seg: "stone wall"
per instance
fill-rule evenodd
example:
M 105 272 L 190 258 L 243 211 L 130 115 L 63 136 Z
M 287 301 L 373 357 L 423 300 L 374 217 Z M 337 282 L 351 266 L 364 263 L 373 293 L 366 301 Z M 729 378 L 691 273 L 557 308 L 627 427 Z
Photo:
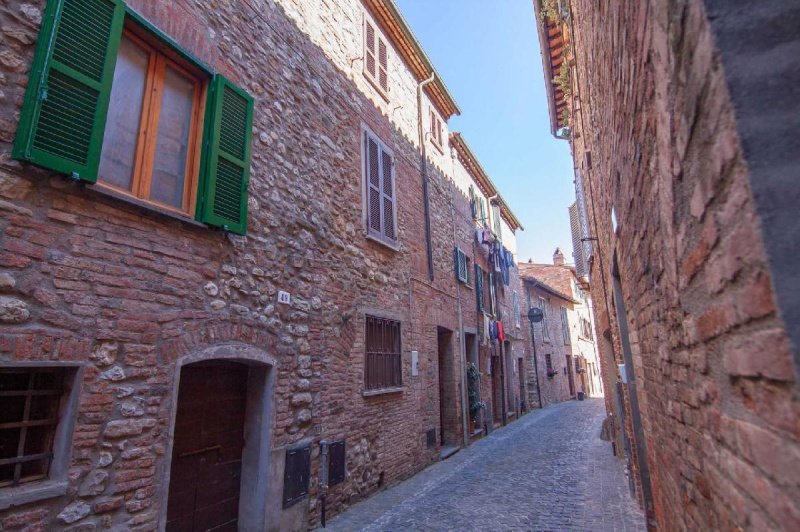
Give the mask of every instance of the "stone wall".
M 256 98 L 247 237 L 233 236 L 109 197 L 93 188 L 9 158 L 44 2 L 9 1 L 0 6 L 0 298 L 0 362 L 69 362 L 83 366 L 67 482 L 63 493 L 0 511 L 2 529 L 154 529 L 164 512 L 170 425 L 175 406 L 179 362 L 220 344 L 255 346 L 274 360 L 273 411 L 269 477 L 268 524 L 271 529 L 302 529 L 319 522 L 319 440 L 347 440 L 347 478 L 327 494 L 329 516 L 380 488 L 406 478 L 438 459 L 438 446 L 426 447 L 426 431 L 439 428 L 437 328 L 459 331 L 459 308 L 464 327 L 479 325 L 473 289 L 455 282 L 453 250 L 457 244 L 471 250 L 474 228 L 466 196 L 445 173 L 454 164 L 449 153 L 428 153 L 434 268 L 432 282 L 427 267 L 420 158 L 416 127 L 416 82 L 396 55 L 391 55 L 391 102 L 383 102 L 356 67 L 363 7 L 355 0 L 328 4 L 260 1 L 132 0 L 129 4 L 197 57 L 244 88 Z M 394 151 L 400 246 L 396 251 L 364 237 L 362 218 L 360 130 L 365 123 Z M 402 321 L 402 392 L 364 397 L 364 316 L 376 312 Z M 312 444 L 310 496 L 286 511 L 281 508 L 283 451 L 299 443 Z M 459 334 L 454 334 L 451 349 L 457 395 L 460 399 L 463 372 Z M 420 375 L 411 376 L 411 350 L 420 352 Z M 277 290 L 291 292 L 291 305 L 277 303 Z M 456 401 L 454 417 L 461 420 L 461 400 Z
M 702 0 L 597 3 L 584 0 L 571 0 L 572 34 L 576 63 L 572 71 L 581 108 L 572 113 L 572 147 L 584 184 L 592 236 L 597 238 L 591 273 L 598 339 L 605 335 L 603 371 L 616 375 L 614 364 L 623 362 L 622 349 L 629 342 L 634 366 L 626 369 L 634 383 L 641 414 L 643 440 L 637 442 L 633 398 L 626 390 L 621 411 L 608 399 L 617 420 L 623 412 L 628 423 L 618 438 L 631 445 L 631 463 L 636 493 L 647 503 L 648 483 L 652 490 L 651 523 L 662 529 L 797 529 L 800 523 L 796 480 L 800 455 L 797 420 L 800 406 L 786 327 L 779 316 L 759 218 L 750 185 L 748 159 L 743 151 L 723 68 Z M 625 306 L 628 320 L 620 329 L 614 303 Z M 623 298 L 612 297 L 616 261 Z M 627 327 L 627 338 L 618 334 Z

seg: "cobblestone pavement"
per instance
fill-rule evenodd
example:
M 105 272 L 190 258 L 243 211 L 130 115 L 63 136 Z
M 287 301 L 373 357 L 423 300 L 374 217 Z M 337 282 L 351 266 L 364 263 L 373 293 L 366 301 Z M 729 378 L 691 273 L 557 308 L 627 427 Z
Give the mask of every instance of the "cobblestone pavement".
M 327 530 L 342 531 L 536 530 L 624 531 L 645 530 L 643 515 L 629 493 L 622 463 L 613 457 L 610 444 L 598 438 L 605 408 L 602 399 L 590 399 L 582 402 L 570 401 L 532 412 L 449 458 L 430 467 L 417 475 L 354 506 L 328 523 Z

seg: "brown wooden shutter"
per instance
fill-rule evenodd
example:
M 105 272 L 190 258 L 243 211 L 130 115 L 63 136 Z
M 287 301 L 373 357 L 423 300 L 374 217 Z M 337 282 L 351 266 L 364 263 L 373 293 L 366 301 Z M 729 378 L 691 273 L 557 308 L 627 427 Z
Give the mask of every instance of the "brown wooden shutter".
M 375 28 L 368 20 L 365 24 L 365 50 L 366 70 L 371 76 L 376 77 L 375 39 L 376 41 Z
M 389 89 L 388 84 L 388 56 L 386 42 L 382 39 L 378 37 L 378 64 L 379 62 L 378 81 L 380 86 L 384 91 L 388 92 Z
M 365 132 L 365 143 L 367 186 L 367 224 L 368 232 L 379 237 L 382 233 L 381 198 L 379 163 L 379 148 L 377 143 Z
M 393 242 L 396 238 L 394 208 L 393 168 L 393 161 L 392 156 L 381 149 L 383 178 L 382 181 L 383 220 L 383 235 Z

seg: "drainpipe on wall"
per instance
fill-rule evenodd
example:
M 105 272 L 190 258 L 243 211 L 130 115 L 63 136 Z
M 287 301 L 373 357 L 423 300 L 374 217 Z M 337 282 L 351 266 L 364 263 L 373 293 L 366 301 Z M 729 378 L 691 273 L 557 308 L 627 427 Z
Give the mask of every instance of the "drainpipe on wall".
M 461 393 L 462 415 L 463 446 L 467 448 L 471 434 L 469 434 L 467 389 L 468 384 L 466 370 L 466 348 L 464 338 L 462 308 L 460 296 L 460 287 L 458 281 L 456 283 L 456 293 L 459 343 L 459 353 L 461 373 Z M 455 210 L 455 202 L 453 196 L 453 185 L 451 185 L 450 204 L 452 228 L 454 246 L 457 246 L 457 240 Z
M 424 87 L 435 80 L 435 72 L 432 72 L 429 78 L 419 83 L 417 87 L 418 119 L 418 129 L 421 159 L 420 160 L 420 168 L 422 179 L 425 226 L 425 232 L 429 280 L 433 281 L 434 277 L 430 215 L 429 196 L 427 167 L 422 108 L 422 96 Z

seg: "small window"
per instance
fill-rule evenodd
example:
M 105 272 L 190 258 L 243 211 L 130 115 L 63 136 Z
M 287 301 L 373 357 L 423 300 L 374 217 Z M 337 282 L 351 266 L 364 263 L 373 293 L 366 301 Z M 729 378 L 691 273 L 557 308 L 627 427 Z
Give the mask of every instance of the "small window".
M 546 371 L 548 376 L 552 376 L 555 374 L 552 363 L 552 359 L 551 354 L 545 354 Z
M 53 445 L 66 392 L 69 369 L 63 368 L 2 368 L 0 372 L 0 487 L 15 486 L 26 483 L 49 478 L 50 467 L 53 460 Z
M 455 248 L 455 271 L 457 279 L 461 282 L 468 285 L 470 284 L 470 277 L 471 263 L 470 259 L 465 252 L 458 248 Z
M 442 122 L 435 110 L 434 111 L 431 107 L 430 112 L 430 137 L 433 144 L 441 151 L 443 148 L 443 129 Z
M 393 247 L 397 242 L 395 191 L 394 158 L 389 148 L 370 132 L 364 129 L 363 134 L 365 198 L 364 212 L 366 221 L 367 234 L 372 237 Z
M 385 39 L 376 31 L 376 27 L 365 16 L 364 31 L 364 74 L 380 92 L 383 96 L 388 98 L 389 87 L 388 82 L 388 47 Z
M 568 317 L 567 313 L 567 309 L 562 305 L 560 308 L 561 315 L 562 329 L 562 335 L 565 346 L 570 344 L 570 335 Z
M 549 340 L 549 330 L 547 320 L 547 309 L 546 300 L 540 296 L 539 301 L 539 307 L 542 311 L 543 315 L 543 318 L 541 322 L 542 326 L 542 334 L 544 340 Z
M 402 385 L 402 376 L 400 322 L 393 320 L 375 317 L 367 315 L 365 331 L 365 390 L 375 390 L 398 387 Z

